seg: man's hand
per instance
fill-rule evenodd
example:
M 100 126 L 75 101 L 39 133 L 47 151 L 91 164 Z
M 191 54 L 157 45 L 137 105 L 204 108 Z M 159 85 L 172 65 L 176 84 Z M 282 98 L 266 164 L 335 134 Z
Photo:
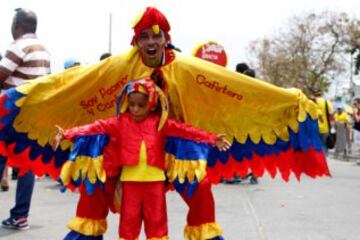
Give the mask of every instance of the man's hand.
M 230 142 L 226 139 L 224 134 L 218 134 L 216 137 L 216 142 L 215 144 L 217 148 L 221 151 L 227 151 L 230 147 L 231 146 Z
M 64 138 L 65 130 L 59 126 L 57 125 L 55 125 L 56 129 L 56 135 L 52 143 L 51 144 L 52 147 L 54 151 L 56 150 L 63 139 Z

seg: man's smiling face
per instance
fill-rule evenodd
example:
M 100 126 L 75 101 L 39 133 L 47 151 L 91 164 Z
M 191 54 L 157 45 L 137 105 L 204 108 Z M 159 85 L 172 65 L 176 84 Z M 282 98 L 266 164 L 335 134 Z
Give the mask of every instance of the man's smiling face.
M 151 67 L 156 67 L 161 65 L 164 52 L 166 44 L 166 40 L 165 35 L 160 29 L 159 33 L 154 33 L 153 29 L 152 28 L 148 28 L 144 30 L 136 37 L 136 43 L 140 50 L 144 64 Z

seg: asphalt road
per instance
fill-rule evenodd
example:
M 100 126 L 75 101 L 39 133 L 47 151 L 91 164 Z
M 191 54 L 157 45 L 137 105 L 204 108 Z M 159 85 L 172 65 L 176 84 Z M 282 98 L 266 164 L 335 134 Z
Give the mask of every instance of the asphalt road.
M 224 236 L 226 240 L 360 240 L 360 167 L 353 158 L 350 162 L 328 159 L 333 178 L 308 179 L 305 175 L 299 183 L 293 177 L 287 184 L 278 177 L 271 180 L 267 175 L 260 179 L 258 185 L 251 185 L 247 182 L 233 185 L 218 184 L 213 187 L 216 202 L 217 220 L 224 230 Z M 78 194 L 69 192 L 60 193 L 56 184 L 49 179 L 44 178 L 36 183 L 30 216 L 29 215 L 30 230 L 24 231 L 17 231 L 0 228 L 0 239 L 23 240 L 35 239 L 40 240 L 61 240 L 67 231 L 66 222 L 74 215 Z M 170 239 L 175 240 L 183 239 L 182 233 L 185 222 L 187 207 L 180 197 L 174 192 L 167 193 Z M 10 192 L 0 192 L 0 217 L 4 220 L 8 215 L 8 210 L 13 206 L 15 181 L 11 181 Z M 118 216 L 112 214 L 109 218 L 109 228 L 104 239 L 117 239 Z

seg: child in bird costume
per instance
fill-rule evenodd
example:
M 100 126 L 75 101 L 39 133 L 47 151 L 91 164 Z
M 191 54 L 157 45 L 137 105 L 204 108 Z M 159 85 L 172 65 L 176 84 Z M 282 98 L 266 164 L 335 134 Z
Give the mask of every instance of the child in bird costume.
M 74 148 L 82 149 L 82 151 L 72 151 L 73 159 L 66 163 L 61 174 L 61 179 L 64 185 L 69 186 L 73 176 L 79 176 L 79 172 L 91 172 L 90 168 L 84 167 L 84 158 L 87 166 L 91 166 L 91 162 L 101 160 L 104 164 L 94 164 L 92 171 L 99 172 L 104 171 L 103 166 L 112 165 L 112 171 L 116 170 L 120 173 L 116 177 L 121 183 L 122 196 L 121 201 L 119 234 L 120 239 L 129 240 L 138 239 L 140 232 L 142 220 L 143 220 L 147 239 L 168 239 L 165 193 L 165 185 L 167 165 L 165 158 L 165 148 L 166 140 L 175 138 L 193 141 L 192 148 L 187 145 L 178 145 L 178 151 L 198 151 L 204 148 L 209 148 L 209 144 L 215 145 L 221 150 L 226 150 L 231 145 L 223 136 L 207 133 L 167 118 L 168 110 L 166 97 L 150 78 L 129 82 L 123 89 L 118 102 L 118 116 L 94 122 L 94 123 L 66 130 L 59 128 L 55 145 L 63 138 L 76 142 Z M 163 107 L 161 115 L 154 113 L 160 96 Z M 91 154 L 97 148 L 101 149 L 98 156 L 91 158 Z M 106 179 L 103 183 L 100 179 L 94 184 L 107 185 Z M 173 168 L 170 168 L 167 175 L 171 177 Z M 111 179 L 110 184 L 117 183 Z M 89 194 L 95 194 L 90 189 Z M 88 147 L 89 152 L 83 151 Z M 97 195 L 103 193 L 98 190 Z M 102 141 L 105 137 L 108 141 Z M 194 169 L 188 169 L 189 173 Z M 115 190 L 116 186 L 110 187 Z M 107 176 L 105 168 L 105 177 Z

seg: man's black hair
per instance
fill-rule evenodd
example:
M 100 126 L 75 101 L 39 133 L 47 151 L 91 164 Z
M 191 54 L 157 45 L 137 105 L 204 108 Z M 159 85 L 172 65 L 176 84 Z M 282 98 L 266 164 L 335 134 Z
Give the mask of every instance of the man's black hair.
M 36 14 L 32 11 L 26 9 L 18 8 L 14 10 L 16 11 L 15 17 L 16 19 L 16 24 L 22 28 L 25 34 L 26 33 L 34 33 L 36 32 L 37 24 L 37 19 Z
M 243 73 L 248 69 L 249 69 L 249 66 L 245 63 L 238 63 L 236 66 L 236 72 Z

